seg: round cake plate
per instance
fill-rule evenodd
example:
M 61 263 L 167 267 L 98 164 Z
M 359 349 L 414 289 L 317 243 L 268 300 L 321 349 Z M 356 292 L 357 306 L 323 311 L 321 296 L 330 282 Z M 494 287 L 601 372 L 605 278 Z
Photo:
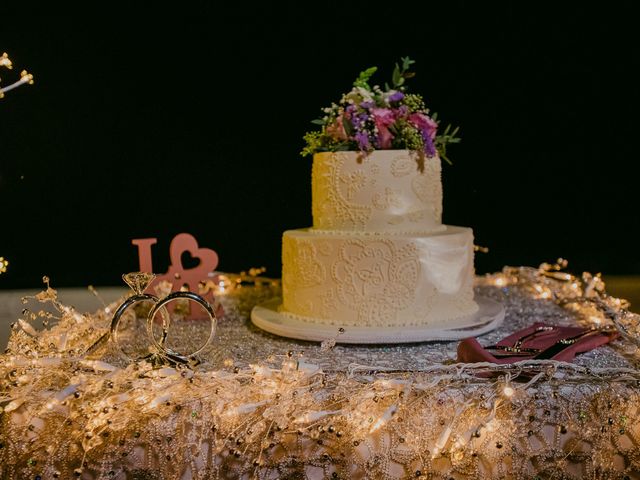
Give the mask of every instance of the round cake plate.
M 325 325 L 305 321 L 303 317 L 285 314 L 278 311 L 282 299 L 275 298 L 268 302 L 257 306 L 252 310 L 251 319 L 254 324 L 260 328 L 275 335 L 302 340 L 315 341 L 322 341 L 335 338 L 336 343 L 351 344 L 371 344 L 412 343 L 430 341 L 459 340 L 484 334 L 494 329 L 504 321 L 505 311 L 502 304 L 491 299 L 476 295 L 475 300 L 479 307 L 476 313 L 456 319 L 455 324 L 448 327 L 443 325 L 433 326 L 369 327 L 344 326 L 344 333 L 338 333 L 340 325 Z

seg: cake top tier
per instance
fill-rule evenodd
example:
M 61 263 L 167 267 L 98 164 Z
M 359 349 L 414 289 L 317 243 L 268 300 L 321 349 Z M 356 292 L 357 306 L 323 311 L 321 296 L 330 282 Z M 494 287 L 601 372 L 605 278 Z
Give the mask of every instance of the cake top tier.
M 352 232 L 375 234 L 386 233 L 432 233 L 444 228 L 441 223 L 442 203 L 441 164 L 438 156 L 420 158 L 417 153 L 406 150 L 380 150 L 365 155 L 358 152 L 327 152 L 314 155 L 312 174 L 312 201 L 313 229 L 318 230 L 330 230 L 343 233 Z
M 436 114 L 431 114 L 420 94 L 409 93 L 405 81 L 415 75 L 409 70 L 414 61 L 408 58 L 402 58 L 393 71 L 391 86 L 386 83 L 384 89 L 377 85 L 369 86 L 369 80 L 378 68 L 372 67 L 360 73 L 349 92 L 343 95 L 339 102 L 323 109 L 323 116 L 312 122 L 319 125 L 319 130 L 306 133 L 304 138 L 307 144 L 302 152 L 303 156 L 324 152 L 353 151 L 369 153 L 375 150 L 410 150 L 416 152 L 421 156 L 431 158 L 438 156 L 449 163 L 446 151 L 447 144 L 460 142 L 456 135 L 458 128 L 452 129 L 448 126 L 440 133 Z

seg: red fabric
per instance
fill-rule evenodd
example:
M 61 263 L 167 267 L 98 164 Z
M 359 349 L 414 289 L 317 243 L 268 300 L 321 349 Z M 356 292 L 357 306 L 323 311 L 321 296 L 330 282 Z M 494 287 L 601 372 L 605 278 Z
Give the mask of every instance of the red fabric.
M 526 355 L 500 356 L 495 356 L 487 350 L 474 338 L 469 338 L 461 341 L 457 347 L 457 360 L 464 363 L 487 362 L 502 364 L 514 363 L 519 361 L 535 359 L 538 353 L 531 353 Z M 524 340 L 521 347 L 527 349 L 538 349 L 540 353 L 564 339 L 574 337 L 588 331 L 588 328 L 578 327 L 555 327 L 551 330 L 538 332 L 534 337 Z M 616 331 L 591 334 L 579 339 L 575 343 L 568 345 L 551 358 L 554 360 L 571 362 L 577 354 L 591 350 L 607 343 L 618 336 Z M 550 326 L 540 322 L 538 322 L 528 327 L 516 332 L 498 342 L 496 346 L 512 346 L 519 340 L 535 332 L 538 328 Z

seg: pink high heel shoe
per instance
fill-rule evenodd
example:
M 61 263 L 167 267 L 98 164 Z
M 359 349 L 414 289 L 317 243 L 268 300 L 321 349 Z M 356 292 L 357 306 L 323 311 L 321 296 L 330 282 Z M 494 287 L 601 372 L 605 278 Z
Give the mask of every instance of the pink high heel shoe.
M 467 363 L 486 362 L 505 364 L 526 360 L 535 360 L 550 359 L 567 362 L 571 362 L 577 354 L 591 350 L 607 343 L 618 336 L 618 331 L 612 326 L 597 328 L 553 326 L 538 322 L 501 340 L 495 345 L 484 347 L 474 338 L 470 338 L 460 341 L 457 350 L 457 357 L 459 362 Z

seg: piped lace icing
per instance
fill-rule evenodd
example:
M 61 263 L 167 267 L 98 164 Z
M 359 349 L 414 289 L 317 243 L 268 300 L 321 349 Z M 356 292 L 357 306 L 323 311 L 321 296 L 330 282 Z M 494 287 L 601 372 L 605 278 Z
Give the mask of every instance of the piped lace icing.
M 408 307 L 415 299 L 418 276 L 420 267 L 416 246 L 409 244 L 397 249 L 391 240 L 379 240 L 372 242 L 357 240 L 345 241 L 341 246 L 339 258 L 332 264 L 331 277 L 336 286 L 335 290 L 338 301 L 342 306 L 356 311 L 358 324 L 390 325 L 396 323 L 398 312 Z
M 283 238 L 283 312 L 312 322 L 333 325 L 373 326 L 378 327 L 436 324 L 474 313 L 478 308 L 473 299 L 473 235 L 471 229 L 441 225 L 442 197 L 441 166 L 439 157 L 427 158 L 420 165 L 414 153 L 404 150 L 379 150 L 365 156 L 356 151 L 314 154 L 312 177 L 312 209 L 314 224 L 311 229 L 285 232 Z
M 338 152 L 315 154 L 312 173 L 312 210 L 315 228 L 325 230 L 339 230 L 365 232 L 421 231 L 426 233 L 441 230 L 442 201 L 441 163 L 438 157 L 424 159 L 424 165 L 420 169 L 415 154 L 406 150 L 383 150 L 364 155 L 357 152 Z
M 345 154 L 336 153 L 327 156 L 325 162 L 318 162 L 314 161 L 312 175 L 312 209 L 314 218 L 318 218 L 318 224 L 322 224 L 323 228 L 333 229 L 345 225 L 350 225 L 355 229 L 364 229 L 371 215 L 372 206 L 358 205 L 351 200 L 355 193 L 364 187 L 369 180 L 368 175 L 361 170 L 356 174 L 343 175 L 341 171 L 345 158 Z
M 472 283 L 473 273 L 473 237 L 470 229 L 450 226 L 445 233 L 436 235 L 392 237 L 324 236 L 310 233 L 306 230 L 286 231 L 283 238 L 283 311 L 311 319 L 317 323 L 340 325 L 385 326 L 421 325 L 450 318 L 457 318 L 474 312 L 477 307 L 473 299 Z

